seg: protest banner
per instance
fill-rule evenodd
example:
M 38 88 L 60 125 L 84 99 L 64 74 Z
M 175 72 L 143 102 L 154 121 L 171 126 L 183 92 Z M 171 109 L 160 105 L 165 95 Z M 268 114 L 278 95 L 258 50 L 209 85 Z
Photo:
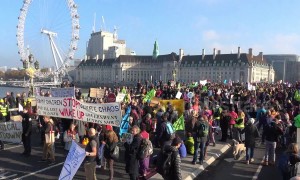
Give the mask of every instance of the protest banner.
M 153 107 L 158 105 L 160 101 L 160 99 L 156 97 L 153 97 L 150 102 L 150 106 Z
M 22 123 L 20 122 L 15 122 L 11 121 L 13 122 L 4 122 L 0 123 L 0 140 L 7 142 L 18 143 L 20 143 L 22 139 Z
M 117 97 L 116 98 L 116 102 L 122 102 L 124 99 L 126 95 L 127 94 L 122 93 L 118 93 Z
M 66 88 L 51 88 L 51 96 L 54 97 L 75 97 L 75 87 L 70 87 Z
M 84 159 L 86 155 L 85 149 L 80 147 L 75 141 L 72 141 L 72 144 L 70 148 L 69 152 L 65 161 L 61 172 L 59 178 L 59 180 L 68 180 L 73 179 L 73 178 L 80 166 Z
M 119 103 L 105 103 L 99 104 L 85 103 L 70 97 L 37 97 L 37 112 L 39 115 L 43 115 L 55 117 L 66 118 L 80 120 L 87 122 L 90 122 L 100 124 L 116 126 L 120 126 L 120 120 L 122 119 L 121 114 L 121 108 Z
M 183 99 L 179 99 L 181 100 L 160 100 L 161 107 L 163 107 L 167 108 L 167 105 L 169 101 L 172 107 L 175 107 L 176 111 L 178 111 L 178 115 L 179 117 L 183 114 L 184 110 L 184 104 L 185 104 Z

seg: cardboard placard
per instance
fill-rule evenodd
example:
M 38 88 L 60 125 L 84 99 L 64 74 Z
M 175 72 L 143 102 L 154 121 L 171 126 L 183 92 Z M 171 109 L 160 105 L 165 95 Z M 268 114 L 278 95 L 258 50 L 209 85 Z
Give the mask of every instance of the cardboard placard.
M 94 88 L 90 88 L 90 97 L 97 98 L 103 98 L 105 93 L 105 90 L 103 89 Z
M 118 93 L 117 97 L 116 98 L 116 102 L 122 102 L 124 99 L 126 95 L 127 94 L 122 93 Z
M 178 91 L 176 95 L 176 99 L 180 99 L 182 94 L 182 93 Z

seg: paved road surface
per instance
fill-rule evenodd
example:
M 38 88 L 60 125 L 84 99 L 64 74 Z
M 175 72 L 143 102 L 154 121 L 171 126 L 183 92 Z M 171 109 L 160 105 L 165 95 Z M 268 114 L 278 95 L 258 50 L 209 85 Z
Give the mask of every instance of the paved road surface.
M 245 162 L 245 158 L 243 154 L 240 160 L 233 160 L 232 155 L 232 147 L 218 159 L 215 162 L 196 178 L 198 180 L 218 180 L 222 179 L 227 180 L 227 179 L 234 180 L 250 180 L 254 179 L 263 180 L 281 180 L 281 175 L 277 168 L 273 166 L 262 166 L 261 163 L 264 156 L 264 150 L 265 150 L 263 145 L 259 145 L 255 150 L 254 159 L 256 160 L 248 165 Z

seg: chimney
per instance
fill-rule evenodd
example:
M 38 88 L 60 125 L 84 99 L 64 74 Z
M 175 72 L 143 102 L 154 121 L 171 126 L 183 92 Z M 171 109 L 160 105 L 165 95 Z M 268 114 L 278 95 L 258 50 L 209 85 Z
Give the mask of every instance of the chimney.
M 261 57 L 262 62 L 263 60 L 263 52 L 259 52 L 259 57 Z
M 253 52 L 252 48 L 249 48 L 249 50 L 248 54 L 249 54 L 252 59 L 253 57 Z
M 239 46 L 238 49 L 237 59 L 240 59 L 241 49 Z
M 205 54 L 205 49 L 202 49 L 202 60 L 204 60 Z
M 181 61 L 183 57 L 184 53 L 183 49 L 179 49 L 179 61 Z
M 221 55 L 221 50 L 218 50 L 218 53 L 216 54 Z
M 88 57 L 87 56 L 86 54 L 84 60 L 86 61 Z
M 100 60 L 99 59 L 99 54 L 97 54 L 96 57 L 96 61 Z
M 102 60 L 103 62 L 105 58 L 105 54 L 103 52 L 102 56 Z
M 213 60 L 215 60 L 216 54 L 216 48 L 214 48 L 213 51 Z

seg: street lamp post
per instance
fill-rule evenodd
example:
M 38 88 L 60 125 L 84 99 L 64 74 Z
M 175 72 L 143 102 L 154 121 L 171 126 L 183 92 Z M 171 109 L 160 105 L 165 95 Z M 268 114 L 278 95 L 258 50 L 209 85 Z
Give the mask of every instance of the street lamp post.
M 173 69 L 172 72 L 173 76 L 173 80 L 176 81 L 176 69 Z
M 28 57 L 28 60 L 23 61 L 23 68 L 25 69 L 26 73 L 30 78 L 29 91 L 28 96 L 30 93 L 30 96 L 34 96 L 33 91 L 34 93 L 34 85 L 33 78 L 34 80 L 35 71 L 39 69 L 39 63 L 36 59 L 36 61 L 34 61 L 34 57 L 31 53 Z

